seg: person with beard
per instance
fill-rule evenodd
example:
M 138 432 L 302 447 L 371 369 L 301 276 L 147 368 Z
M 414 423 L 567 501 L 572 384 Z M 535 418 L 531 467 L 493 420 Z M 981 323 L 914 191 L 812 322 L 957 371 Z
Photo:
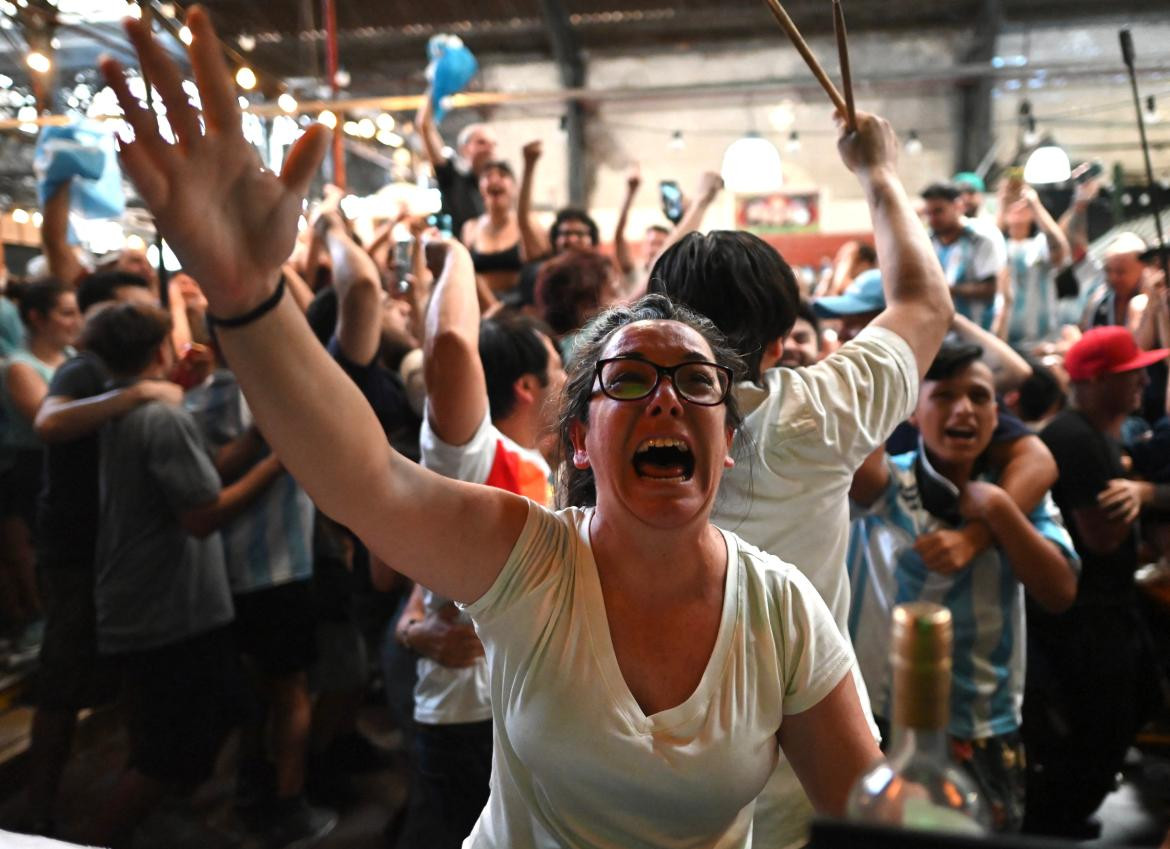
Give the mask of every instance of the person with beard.
M 1140 404 L 1149 366 L 1167 359 L 1168 349 L 1142 351 L 1127 328 L 1112 326 L 1089 329 L 1068 351 L 1063 364 L 1070 380 L 1069 405 L 1040 432 L 1062 471 L 1052 493 L 1083 563 L 1074 607 L 1059 615 L 1028 608 L 1028 674 L 1023 731 L 1028 754 L 1028 808 L 1024 830 L 1069 837 L 1091 837 L 1098 829 L 1088 820 L 1114 786 L 1114 779 L 1151 702 L 1150 661 L 1139 634 L 1135 572 L 1139 563 L 1137 521 L 1145 507 L 1170 507 L 1170 494 L 1165 486 L 1126 478 L 1120 442 L 1122 424 Z

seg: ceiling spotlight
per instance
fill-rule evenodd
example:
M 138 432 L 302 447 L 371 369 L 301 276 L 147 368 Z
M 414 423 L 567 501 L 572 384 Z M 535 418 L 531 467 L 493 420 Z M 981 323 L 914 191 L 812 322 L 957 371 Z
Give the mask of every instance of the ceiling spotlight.
M 21 208 L 12 210 L 11 217 L 14 223 L 22 225 L 29 223 L 31 219 L 30 214 L 25 210 Z
M 31 222 L 34 227 L 40 228 L 43 223 L 43 217 L 42 213 L 38 211 L 34 211 L 31 216 Z
M 358 134 L 361 138 L 370 139 L 374 138 L 378 131 L 375 122 L 371 119 L 367 117 L 361 119 L 358 123 Z
M 792 130 L 789 135 L 786 147 L 786 151 L 791 154 L 798 153 L 801 149 L 801 143 L 799 135 L 796 130 Z
M 385 113 L 380 113 L 375 120 L 377 126 L 380 130 L 389 132 L 394 130 L 396 126 L 396 122 L 392 115 Z
M 176 12 L 174 4 L 170 2 L 163 2 L 158 7 L 161 14 L 168 18 L 174 18 Z
M 242 33 L 237 36 L 237 42 L 242 51 L 250 52 L 256 47 L 256 41 L 255 37 L 249 34 Z
M 296 112 L 298 108 L 298 103 L 295 97 L 288 92 L 284 92 L 277 98 L 277 104 L 282 111 L 290 114 Z
M 342 126 L 343 132 L 349 135 L 356 136 L 360 134 L 359 126 L 357 122 L 348 119 Z
M 317 121 L 321 124 L 331 129 L 336 128 L 338 121 L 337 116 L 331 110 L 323 110 L 318 116 Z
M 253 90 L 257 84 L 257 79 L 255 73 L 247 66 L 241 66 L 234 77 L 238 85 L 245 90 Z
M 339 69 L 334 75 L 334 82 L 338 88 L 348 88 L 352 80 L 350 73 L 344 69 Z
M 40 51 L 36 50 L 31 50 L 26 57 L 26 63 L 32 71 L 43 74 L 48 72 L 51 68 L 52 64 L 48 56 Z
M 192 44 L 193 38 L 192 31 L 185 25 L 179 29 L 179 39 L 184 45 L 189 46 Z
M 669 148 L 676 151 L 685 149 L 685 140 L 682 131 L 676 129 L 672 134 L 669 144 Z
M 916 130 L 910 130 L 905 146 L 906 152 L 911 155 L 917 155 L 922 153 L 923 149 L 923 145 Z
M 1159 122 L 1161 117 L 1158 111 L 1155 95 L 1148 95 L 1145 101 L 1145 107 L 1143 111 L 1143 115 L 1145 122 L 1151 124 Z

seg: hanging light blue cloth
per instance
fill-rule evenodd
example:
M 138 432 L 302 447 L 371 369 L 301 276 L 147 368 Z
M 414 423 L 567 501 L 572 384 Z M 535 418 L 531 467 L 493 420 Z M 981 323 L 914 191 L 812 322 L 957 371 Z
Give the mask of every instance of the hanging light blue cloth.
M 478 71 L 478 63 L 474 56 L 459 37 L 451 34 L 438 34 L 430 38 L 427 47 L 429 62 L 426 71 L 426 76 L 431 85 L 433 110 L 436 123 L 441 121 L 446 111 L 443 105 L 443 99 L 463 90 Z
M 34 168 L 38 181 L 38 194 L 42 207 L 65 180 L 72 180 L 70 209 L 85 218 L 118 218 L 124 213 L 125 203 L 121 172 L 118 164 L 112 131 L 97 122 L 85 120 L 62 126 L 48 126 L 43 129 L 37 142 L 34 159 Z

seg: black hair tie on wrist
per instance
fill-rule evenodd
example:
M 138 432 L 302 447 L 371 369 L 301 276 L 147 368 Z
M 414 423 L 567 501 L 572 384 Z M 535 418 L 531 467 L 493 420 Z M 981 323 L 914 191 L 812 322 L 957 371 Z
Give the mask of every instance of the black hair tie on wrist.
M 222 318 L 212 315 L 209 311 L 205 315 L 209 327 L 236 328 L 252 323 L 277 307 L 283 297 L 286 287 L 285 278 L 282 272 L 278 284 L 271 296 L 250 311 L 242 315 L 228 318 Z

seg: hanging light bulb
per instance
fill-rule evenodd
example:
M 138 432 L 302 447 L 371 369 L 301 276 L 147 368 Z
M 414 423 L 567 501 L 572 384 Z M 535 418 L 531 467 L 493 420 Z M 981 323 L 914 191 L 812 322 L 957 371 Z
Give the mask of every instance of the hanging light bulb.
M 781 187 L 783 181 L 781 159 L 779 153 L 773 144 L 756 133 L 751 132 L 730 144 L 724 155 L 721 172 L 726 187 L 730 192 L 749 193 L 774 191 Z
M 682 130 L 677 130 L 677 129 L 673 131 L 668 147 L 672 150 L 679 151 L 685 149 L 685 142 Z
M 1149 95 L 1146 99 L 1143 114 L 1145 122 L 1149 124 L 1159 123 L 1161 117 L 1157 109 L 1156 99 L 1154 95 Z
M 389 132 L 395 130 L 396 126 L 396 122 L 392 115 L 385 113 L 381 113 L 376 117 L 375 122 L 379 130 Z
M 26 63 L 32 71 L 43 74 L 48 72 L 51 68 L 52 64 L 48 56 L 39 50 L 31 50 L 26 57 Z
M 911 129 L 904 147 L 908 155 L 918 155 L 922 153 L 923 149 L 923 145 L 916 130 Z
M 278 97 L 277 102 L 278 107 L 283 111 L 290 114 L 295 113 L 298 108 L 298 103 L 296 98 L 289 92 L 284 92 Z
M 790 154 L 798 153 L 801 149 L 801 143 L 798 132 L 796 130 L 792 130 L 789 135 L 785 150 Z
M 238 85 L 245 90 L 250 90 L 254 89 L 257 83 L 257 79 L 255 73 L 247 66 L 241 66 L 235 75 L 235 79 Z
M 1045 136 L 1026 161 L 1023 177 L 1028 184 L 1048 184 L 1066 182 L 1071 176 L 1071 166 L 1067 153 L 1057 145 L 1051 136 Z
M 22 225 L 30 223 L 31 218 L 28 212 L 20 207 L 12 211 L 11 216 L 14 223 Z
M 318 116 L 317 121 L 321 124 L 331 129 L 336 128 L 338 121 L 336 114 L 329 110 L 323 110 Z
M 237 38 L 237 42 L 242 51 L 250 52 L 256 47 L 256 41 L 255 37 L 249 34 L 241 33 Z

